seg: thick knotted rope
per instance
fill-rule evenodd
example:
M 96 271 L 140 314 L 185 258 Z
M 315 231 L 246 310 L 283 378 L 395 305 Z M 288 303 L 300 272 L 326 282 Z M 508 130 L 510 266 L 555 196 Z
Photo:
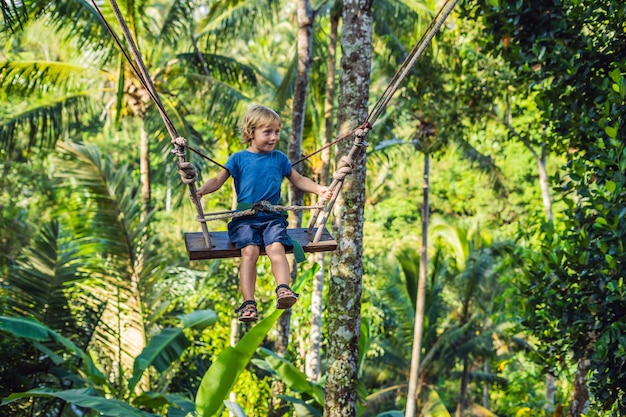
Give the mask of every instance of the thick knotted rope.
M 251 208 L 243 210 L 236 210 L 217 212 L 205 214 L 203 218 L 197 219 L 202 222 L 231 218 L 235 218 L 254 215 L 261 211 L 262 212 L 302 211 L 303 210 L 318 210 L 324 207 L 324 203 L 318 203 L 317 205 L 309 206 L 291 205 L 293 206 L 274 205 L 265 200 L 262 200 L 254 203 Z
M 177 166 L 179 174 L 183 183 L 187 184 L 191 184 L 195 182 L 197 178 L 197 171 L 194 165 L 189 162 L 177 162 Z
M 341 157 L 339 166 L 336 169 L 333 174 L 333 179 L 339 181 L 343 181 L 347 175 L 349 175 L 353 172 L 354 166 L 354 162 L 351 157 L 346 156 Z

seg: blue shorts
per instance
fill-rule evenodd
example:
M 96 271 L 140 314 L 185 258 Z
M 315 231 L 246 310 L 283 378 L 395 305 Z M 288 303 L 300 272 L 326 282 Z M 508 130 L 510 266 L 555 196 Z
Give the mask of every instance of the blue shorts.
M 271 217 L 257 216 L 251 217 L 242 217 L 233 219 L 228 225 L 228 232 L 230 240 L 237 250 L 249 245 L 255 245 L 264 248 L 269 245 L 276 242 L 280 242 L 288 249 L 292 247 L 292 242 L 287 232 L 288 223 L 283 216 L 278 217 L 274 216 Z

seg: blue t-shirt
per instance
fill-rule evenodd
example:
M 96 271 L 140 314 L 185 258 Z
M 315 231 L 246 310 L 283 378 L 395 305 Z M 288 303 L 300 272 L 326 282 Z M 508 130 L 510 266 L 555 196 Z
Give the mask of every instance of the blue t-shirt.
M 290 174 L 292 167 L 286 155 L 282 152 L 276 150 L 264 153 L 254 153 L 247 150 L 242 150 L 231 155 L 225 166 L 233 178 L 238 202 L 254 203 L 255 202 L 265 200 L 274 205 L 279 204 L 282 179 Z

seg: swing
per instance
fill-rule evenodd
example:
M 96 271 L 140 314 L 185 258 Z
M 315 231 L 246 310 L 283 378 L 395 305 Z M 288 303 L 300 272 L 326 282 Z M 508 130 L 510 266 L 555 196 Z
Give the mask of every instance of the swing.
M 323 215 L 317 223 L 322 207 L 315 207 L 308 229 L 302 228 L 287 229 L 288 234 L 294 243 L 294 247 L 301 246 L 304 252 L 319 252 L 334 251 L 338 244 L 325 227 L 326 221 L 342 187 L 346 175 L 352 172 L 355 158 L 367 145 L 365 138 L 375 122 L 425 49 L 450 13 L 457 1 L 453 0 L 450 4 L 446 3 L 407 56 L 369 113 L 365 122 L 309 155 L 291 165 L 296 165 L 347 137 L 354 136 L 354 144 L 348 155 L 341 158 L 333 177 L 333 181 L 329 188 L 334 191 L 331 201 L 323 207 Z M 115 16 L 120 24 L 134 60 L 129 55 L 101 12 L 96 2 L 92 0 L 92 4 L 115 41 L 155 104 L 171 137 L 175 149 L 171 152 L 177 155 L 179 160 L 178 167 L 182 181 L 188 185 L 196 207 L 202 231 L 185 233 L 185 244 L 190 260 L 194 260 L 239 257 L 242 253 L 231 244 L 227 232 L 209 232 L 206 223 L 205 214 L 197 196 L 195 182 L 197 175 L 193 166 L 185 158 L 185 149 L 190 149 L 223 168 L 223 166 L 189 146 L 184 138 L 180 137 L 167 114 L 132 36 L 115 1 L 110 0 Z M 293 248 L 288 253 L 294 253 Z
M 286 247 L 286 253 L 294 253 L 298 259 L 305 253 L 324 252 L 334 251 L 337 247 L 337 243 L 325 226 L 330 209 L 338 196 L 334 195 L 328 206 L 319 203 L 313 206 L 289 206 L 273 205 L 266 201 L 259 201 L 242 210 L 225 211 L 206 214 L 202 213 L 202 208 L 197 198 L 192 198 L 198 210 L 200 223 L 203 227 L 203 232 L 186 232 L 184 236 L 186 249 L 190 260 L 198 260 L 241 257 L 241 250 L 234 247 L 228 236 L 228 232 L 209 232 L 206 226 L 206 221 L 255 215 L 258 211 L 271 212 L 280 212 L 284 214 L 288 211 L 296 211 L 310 209 L 315 210 L 313 214 L 308 228 L 288 228 L 287 232 L 293 243 L 292 247 Z M 196 169 L 190 162 L 179 162 L 177 166 L 182 181 L 192 187 L 192 196 L 194 196 L 197 173 Z M 321 224 L 316 226 L 319 214 L 323 209 L 323 215 L 320 219 Z M 335 181 L 329 188 L 336 187 Z M 260 254 L 266 254 L 262 248 Z M 201 155 L 198 151 L 192 150 Z
M 190 260 L 198 260 L 241 257 L 241 250 L 235 248 L 229 239 L 227 232 L 209 232 L 211 247 L 207 247 L 203 232 L 189 232 L 184 234 L 186 249 Z M 287 232 L 291 239 L 300 244 L 305 253 L 322 252 L 334 251 L 337 247 L 337 243 L 325 227 L 322 231 L 321 238 L 318 242 L 310 242 L 307 236 L 308 232 L 308 228 L 288 228 Z M 293 247 L 285 251 L 287 253 L 293 253 Z M 261 254 L 265 254 L 264 250 L 261 250 Z

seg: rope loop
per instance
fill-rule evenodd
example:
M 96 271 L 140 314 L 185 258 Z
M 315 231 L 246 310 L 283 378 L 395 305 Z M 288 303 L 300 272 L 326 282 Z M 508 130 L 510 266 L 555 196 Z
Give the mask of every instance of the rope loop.
M 181 136 L 177 136 L 176 138 L 172 140 L 172 143 L 177 146 L 185 148 L 184 147 L 186 146 L 186 142 L 187 142 L 185 138 Z
M 352 167 L 344 167 L 336 170 L 333 174 L 333 179 L 340 181 L 344 180 L 346 176 L 351 174 L 353 170 Z
M 179 173 L 181 177 L 182 182 L 186 184 L 191 184 L 195 182 L 197 178 L 197 171 L 194 165 L 189 162 L 178 162 L 177 165 Z
M 353 171 L 354 166 L 354 162 L 351 158 L 347 156 L 343 156 L 340 160 L 341 162 L 339 167 L 334 171 L 333 175 L 333 179 L 339 181 L 343 181 L 347 175 L 350 175 Z
M 351 168 L 354 168 L 354 163 L 353 159 L 349 156 L 342 156 L 340 159 L 341 163 L 339 168 L 340 168 L 345 165 Z

